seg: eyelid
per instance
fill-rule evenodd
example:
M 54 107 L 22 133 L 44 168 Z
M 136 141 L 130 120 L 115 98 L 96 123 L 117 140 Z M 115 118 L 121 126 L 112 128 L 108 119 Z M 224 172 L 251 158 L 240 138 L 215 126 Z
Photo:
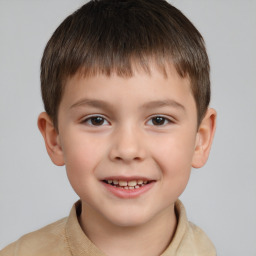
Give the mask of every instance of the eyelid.
M 89 120 L 93 118 L 100 117 L 104 119 L 104 122 L 105 120 L 108 124 L 109 125 L 111 124 L 108 119 L 108 118 L 101 114 L 91 114 L 89 115 L 88 115 L 82 118 L 81 121 L 82 124 L 87 123 L 88 125 L 88 126 L 97 127 L 97 125 L 89 124 L 88 123 L 88 119 Z M 106 124 L 101 124 L 103 125 L 99 125 L 99 127 L 102 126 L 106 126 Z
M 147 123 L 151 120 L 156 117 L 160 117 L 165 119 L 165 120 L 169 122 L 167 123 L 170 124 L 175 123 L 175 119 L 172 117 L 166 115 L 160 114 L 153 114 L 155 115 L 151 115 L 147 120 L 146 123 Z M 167 124 L 162 124 L 164 125 L 158 125 L 160 126 L 166 126 Z M 157 125 L 153 125 L 152 123 L 152 126 L 157 126 Z

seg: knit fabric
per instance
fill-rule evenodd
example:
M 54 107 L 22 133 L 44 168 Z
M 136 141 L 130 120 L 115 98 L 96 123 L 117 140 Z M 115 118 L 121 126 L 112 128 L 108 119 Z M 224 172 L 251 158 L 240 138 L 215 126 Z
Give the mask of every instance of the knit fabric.
M 81 203 L 79 200 L 73 207 L 70 213 L 69 217 L 64 218 L 37 231 L 24 235 L 20 239 L 4 248 L 0 253 L 1 256 L 107 256 L 90 241 L 81 228 L 77 216 L 81 210 Z M 216 252 L 212 243 L 203 231 L 192 223 L 187 220 L 185 209 L 181 202 L 178 200 L 175 205 L 175 209 L 178 217 L 178 223 L 176 231 L 171 242 L 167 248 L 162 254 L 162 256 L 216 256 Z

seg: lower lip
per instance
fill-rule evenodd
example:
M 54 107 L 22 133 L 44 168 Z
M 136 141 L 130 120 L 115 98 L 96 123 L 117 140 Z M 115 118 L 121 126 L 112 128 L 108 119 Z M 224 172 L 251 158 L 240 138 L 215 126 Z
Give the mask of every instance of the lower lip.
M 126 189 L 118 187 L 115 187 L 111 185 L 104 182 L 102 182 L 106 189 L 116 196 L 120 198 L 128 199 L 131 198 L 135 198 L 140 196 L 145 193 L 152 188 L 155 182 L 151 182 L 145 185 L 140 187 L 141 188 L 130 189 Z

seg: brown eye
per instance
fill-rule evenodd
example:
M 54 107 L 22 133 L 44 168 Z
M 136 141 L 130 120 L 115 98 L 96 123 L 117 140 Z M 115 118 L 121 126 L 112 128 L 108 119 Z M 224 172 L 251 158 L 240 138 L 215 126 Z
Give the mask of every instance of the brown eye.
M 104 118 L 97 116 L 99 117 L 95 117 L 91 118 L 91 121 L 92 125 L 97 125 L 95 126 L 99 125 L 102 125 L 104 122 Z
M 105 118 L 104 118 L 101 116 L 95 116 L 87 118 L 84 122 L 83 120 L 83 123 L 86 123 L 91 126 L 100 126 L 108 124 L 108 123 Z
M 157 117 L 152 118 L 152 123 L 155 125 L 161 125 L 165 124 L 166 118 L 159 116 L 155 116 Z
M 157 126 L 163 126 L 168 124 L 172 122 L 171 120 L 163 116 L 155 116 L 151 118 L 147 123 L 148 125 Z

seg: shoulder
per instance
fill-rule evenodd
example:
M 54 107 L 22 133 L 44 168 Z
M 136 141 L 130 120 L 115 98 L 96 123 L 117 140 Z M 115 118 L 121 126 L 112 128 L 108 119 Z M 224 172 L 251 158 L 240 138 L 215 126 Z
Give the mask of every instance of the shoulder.
M 162 256 L 216 256 L 216 251 L 214 246 L 208 237 L 204 232 L 204 231 L 197 226 L 192 223 L 188 221 L 186 214 L 185 208 L 182 203 L 178 200 L 175 205 L 176 216 L 178 221 L 176 231 L 172 240 L 169 246 Z
M 30 256 L 34 255 L 41 256 L 66 256 L 70 255 L 66 252 L 69 252 L 68 247 L 66 240 L 65 229 L 67 218 L 64 218 L 60 220 L 44 227 L 36 231 L 27 234 L 21 237 L 20 239 L 4 248 L 0 253 L 0 256 Z
M 213 244 L 209 238 L 206 234 L 202 229 L 191 222 L 188 222 L 188 227 L 186 235 L 188 243 L 189 242 L 191 242 L 191 245 L 194 249 L 198 256 L 199 255 L 216 256 L 216 252 L 215 248 Z

